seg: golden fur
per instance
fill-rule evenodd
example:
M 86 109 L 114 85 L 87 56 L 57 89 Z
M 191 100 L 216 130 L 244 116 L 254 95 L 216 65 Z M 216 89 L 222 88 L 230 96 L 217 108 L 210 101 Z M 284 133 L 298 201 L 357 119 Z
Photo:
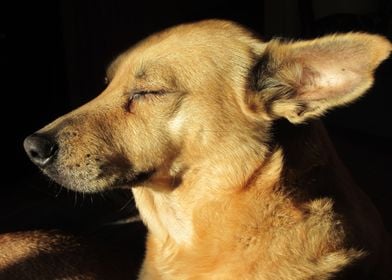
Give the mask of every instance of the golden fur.
M 56 279 L 81 280 L 112 279 L 116 280 L 125 279 L 135 279 L 140 266 L 142 246 L 134 246 L 144 237 L 144 229 L 136 223 L 121 229 L 121 234 L 115 229 L 101 229 L 93 233 L 72 233 L 59 230 L 40 230 L 0 233 L 0 280 L 49 280 Z M 125 234 L 129 235 L 124 238 Z
M 142 218 L 149 230 L 146 255 L 139 279 L 261 279 L 265 280 L 326 279 L 389 279 L 388 238 L 376 211 L 369 201 L 353 183 L 336 155 L 321 124 L 315 119 L 331 108 L 349 103 L 363 94 L 372 85 L 374 69 L 390 54 L 391 44 L 381 36 L 362 33 L 337 34 L 309 41 L 285 42 L 277 40 L 263 42 L 242 27 L 228 21 L 210 20 L 175 27 L 151 36 L 118 57 L 108 69 L 109 84 L 103 93 L 89 103 L 62 117 L 37 133 L 54 136 L 60 148 L 55 161 L 42 170 L 61 184 L 78 191 L 91 192 L 116 187 L 131 187 Z

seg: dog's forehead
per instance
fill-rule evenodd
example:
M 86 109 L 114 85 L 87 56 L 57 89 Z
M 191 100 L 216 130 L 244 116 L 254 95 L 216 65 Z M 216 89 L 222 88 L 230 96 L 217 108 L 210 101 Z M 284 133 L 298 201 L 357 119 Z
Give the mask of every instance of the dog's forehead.
M 253 37 L 251 33 L 245 28 L 229 21 L 217 20 L 207 20 L 205 21 L 180 25 L 172 27 L 150 36 L 141 42 L 136 49 L 141 50 L 153 49 L 156 48 L 155 52 L 160 53 L 158 50 L 162 52 L 168 51 L 168 48 L 172 50 L 188 48 L 199 50 L 214 49 L 214 47 L 229 47 L 233 44 L 238 44 L 238 42 L 247 43 L 249 37 Z
M 116 73 L 118 69 L 125 68 L 127 72 L 137 79 L 144 78 L 162 76 L 162 78 L 168 78 L 176 71 L 185 74 L 193 75 L 200 70 L 206 71 L 218 68 L 230 67 L 229 63 L 241 63 L 246 64 L 252 56 L 253 52 L 257 52 L 260 45 L 260 41 L 244 28 L 231 22 L 218 20 L 209 20 L 196 23 L 180 25 L 163 31 L 153 35 L 144 40 L 121 55 L 113 62 L 108 71 L 108 76 L 112 76 Z

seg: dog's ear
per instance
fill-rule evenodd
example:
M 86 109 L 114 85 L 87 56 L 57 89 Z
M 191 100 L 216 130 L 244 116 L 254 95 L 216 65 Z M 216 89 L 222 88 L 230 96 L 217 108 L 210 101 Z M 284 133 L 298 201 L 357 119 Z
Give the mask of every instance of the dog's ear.
M 379 64 L 389 56 L 392 46 L 388 40 L 381 36 L 362 33 L 349 33 L 347 34 L 326 36 L 312 41 L 282 42 L 278 40 L 273 40 L 268 43 L 263 54 L 258 60 L 250 74 L 249 84 L 250 92 L 247 96 L 247 104 L 252 112 L 270 119 L 274 119 L 283 117 L 294 123 L 299 123 L 311 118 L 319 116 L 331 108 L 349 103 L 359 97 L 372 85 L 374 71 Z

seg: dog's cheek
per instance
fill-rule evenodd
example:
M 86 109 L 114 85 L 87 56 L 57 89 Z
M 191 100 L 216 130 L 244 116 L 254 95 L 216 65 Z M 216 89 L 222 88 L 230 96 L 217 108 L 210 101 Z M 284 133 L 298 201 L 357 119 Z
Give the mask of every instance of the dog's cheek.
M 168 130 L 173 137 L 174 138 L 180 137 L 180 136 L 183 132 L 184 126 L 186 121 L 186 117 L 184 114 L 178 113 L 173 119 L 169 121 L 168 126 Z

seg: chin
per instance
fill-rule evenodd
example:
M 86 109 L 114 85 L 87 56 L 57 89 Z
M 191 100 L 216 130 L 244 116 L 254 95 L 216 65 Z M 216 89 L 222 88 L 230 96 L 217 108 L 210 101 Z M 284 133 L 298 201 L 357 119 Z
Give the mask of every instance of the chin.
M 131 172 L 127 174 L 101 174 L 90 179 L 85 173 L 77 173 L 75 174 L 66 169 L 54 168 L 50 168 L 48 169 L 42 169 L 43 173 L 60 185 L 70 190 L 78 192 L 89 193 L 95 193 L 114 189 L 125 188 L 129 189 L 133 187 L 137 187 L 148 181 L 154 173 L 154 171 Z

